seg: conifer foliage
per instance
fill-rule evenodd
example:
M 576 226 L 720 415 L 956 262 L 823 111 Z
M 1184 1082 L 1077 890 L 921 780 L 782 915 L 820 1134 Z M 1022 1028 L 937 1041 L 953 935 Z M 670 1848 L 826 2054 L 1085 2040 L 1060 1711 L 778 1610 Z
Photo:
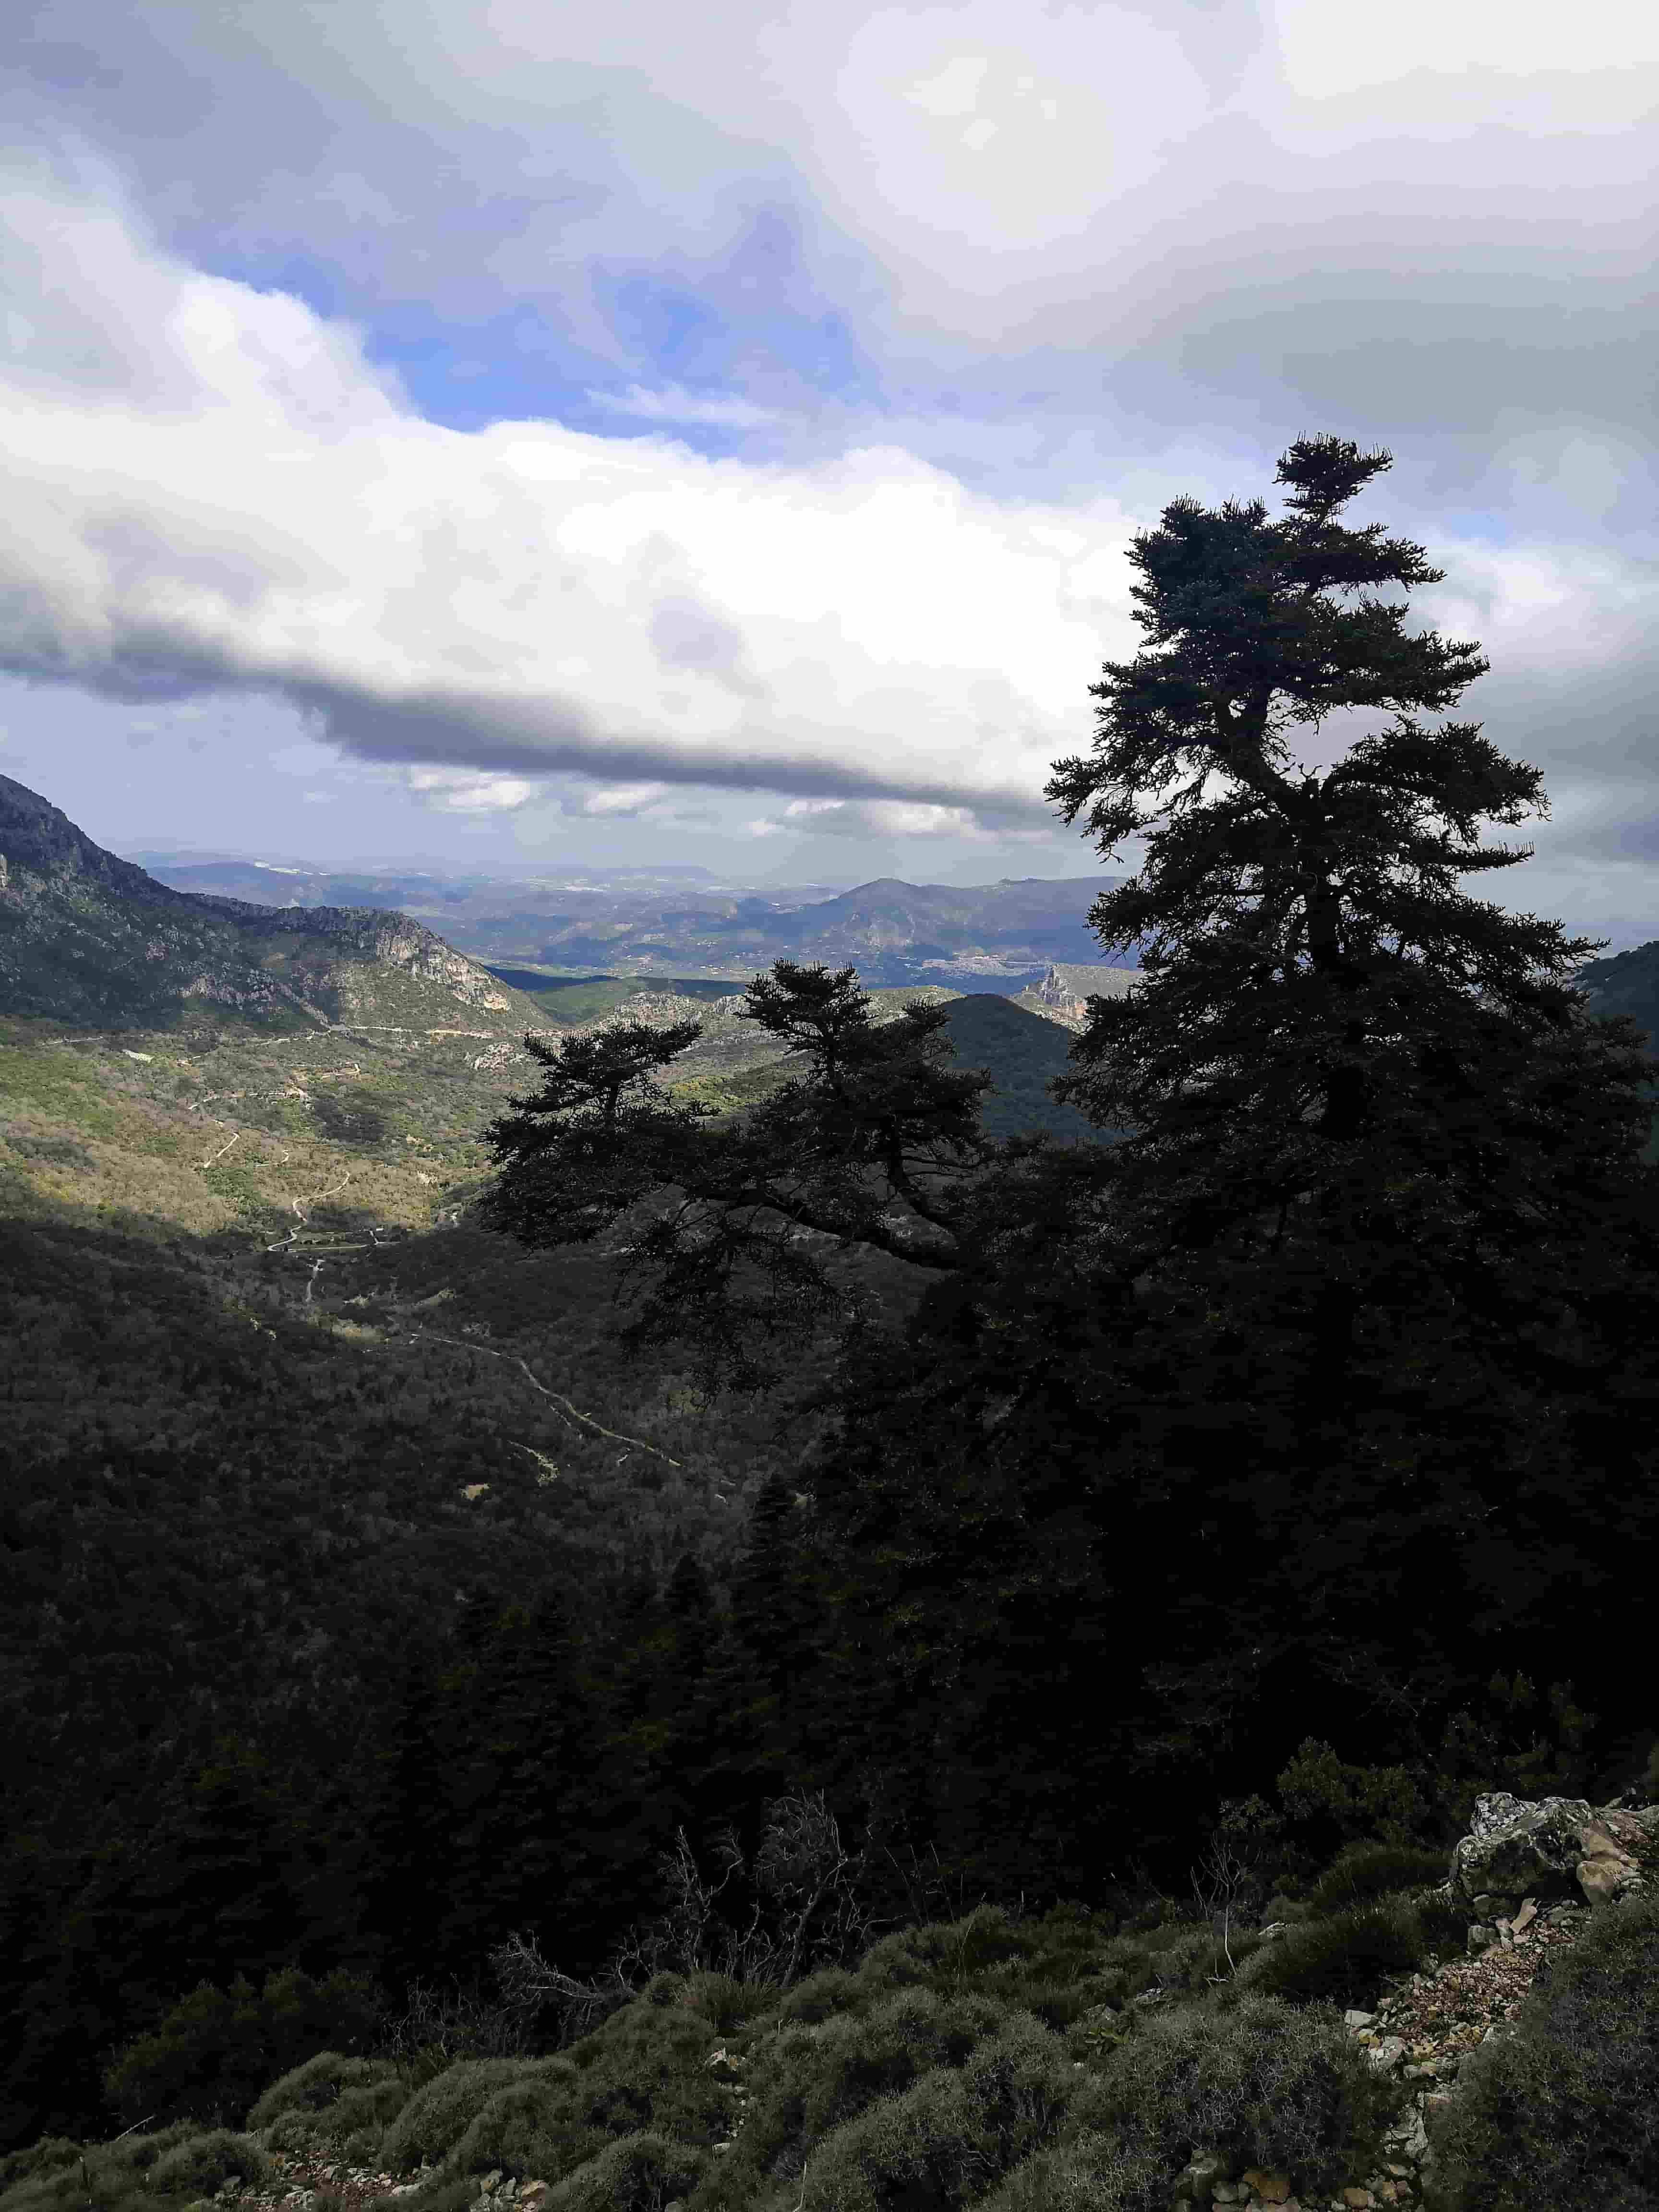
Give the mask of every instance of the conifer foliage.
M 1045 1791 L 1054 1833 L 1075 1832 L 1079 1806 L 1179 1769 L 1249 1781 L 1310 1733 L 1331 1737 L 1407 1711 L 1401 1684 L 1440 1683 L 1447 1709 L 1413 1723 L 1432 1730 L 1493 1667 L 1527 1664 L 1541 1635 L 1579 1638 L 1632 1592 L 1632 1560 L 1653 1540 L 1659 1195 L 1641 1157 L 1656 1068 L 1632 1021 L 1591 1021 L 1571 971 L 1596 944 L 1463 894 L 1459 878 L 1522 863 L 1530 850 L 1481 844 L 1480 825 L 1546 812 L 1540 775 L 1449 714 L 1487 665 L 1475 645 L 1408 626 L 1408 592 L 1443 580 L 1419 545 L 1343 516 L 1391 459 L 1328 435 L 1298 440 L 1279 463 L 1285 507 L 1176 500 L 1131 549 L 1142 651 L 1103 670 L 1093 751 L 1057 763 L 1048 794 L 1110 855 L 1144 835 L 1146 864 L 1091 917 L 1103 949 L 1142 945 L 1142 981 L 1122 1000 L 1096 1000 L 1055 1093 L 1121 1141 L 1074 1146 L 977 1133 L 970 1086 L 930 1054 L 925 1016 L 892 1034 L 864 1027 L 850 978 L 783 966 L 750 987 L 751 1015 L 790 1036 L 803 1075 L 735 1131 L 699 1130 L 656 1166 L 692 1197 L 641 1243 L 665 1329 L 766 1331 L 804 1301 L 819 1322 L 834 1304 L 800 1273 L 743 1272 L 794 1223 L 919 1261 L 934 1285 L 899 1338 L 852 1310 L 832 1439 L 805 1470 L 827 1586 L 841 1558 L 846 1640 L 912 1703 L 904 1760 L 945 1771 L 981 1863 L 1006 1866 L 1008 1835 L 1036 1832 Z M 975 1743 L 1019 1747 L 1030 1789 L 967 1790 Z M 1292 748 L 1348 737 L 1347 714 L 1364 719 L 1326 769 L 1297 763 Z M 514 1221 L 514 1126 L 503 1123 L 501 1228 Z

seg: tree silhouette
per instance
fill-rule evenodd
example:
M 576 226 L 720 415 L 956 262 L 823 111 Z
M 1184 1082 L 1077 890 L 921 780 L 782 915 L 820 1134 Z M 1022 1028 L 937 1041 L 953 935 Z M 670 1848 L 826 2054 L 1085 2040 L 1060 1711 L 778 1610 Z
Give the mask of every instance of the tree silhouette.
M 1142 980 L 1123 1000 L 1096 1000 L 1055 1091 L 1117 1143 L 987 1142 L 917 1009 L 891 1032 L 869 1027 L 851 978 L 781 966 L 750 986 L 750 1012 L 802 1055 L 803 1075 L 736 1127 L 609 1138 L 631 1190 L 661 1175 L 665 1216 L 638 1248 L 659 1288 L 655 1326 L 737 1346 L 802 1318 L 842 1322 L 844 1353 L 830 1441 L 802 1471 L 824 1558 L 843 1563 L 842 1626 L 874 1717 L 910 1699 L 887 1765 L 941 1772 L 966 1852 L 1006 1866 L 1010 1831 L 1073 1832 L 1103 1787 L 1139 1795 L 1170 1774 L 1247 1792 L 1306 1735 L 1434 1728 L 1401 1686 L 1432 1679 L 1443 1705 L 1552 1636 L 1585 1638 L 1621 1601 L 1656 1534 L 1659 1182 L 1641 1159 L 1656 1071 L 1632 1020 L 1592 1021 L 1570 973 L 1595 942 L 1462 895 L 1456 879 L 1529 857 L 1480 842 L 1477 824 L 1545 812 L 1540 775 L 1447 713 L 1486 665 L 1475 645 L 1407 629 L 1406 592 L 1443 580 L 1418 545 L 1340 518 L 1391 459 L 1331 435 L 1298 440 L 1279 463 L 1286 507 L 1176 500 L 1131 548 L 1142 651 L 1104 667 L 1092 754 L 1058 762 L 1048 793 L 1106 857 L 1141 835 L 1145 865 L 1091 914 L 1103 947 L 1144 945 Z M 790 1224 L 911 1258 L 934 1285 L 900 1336 L 830 1284 L 829 1256 L 795 1261 Z M 1352 714 L 1365 720 L 1324 771 L 1293 761 L 1291 740 Z M 994 1738 L 1001 1765 L 974 1785 L 975 1747 Z

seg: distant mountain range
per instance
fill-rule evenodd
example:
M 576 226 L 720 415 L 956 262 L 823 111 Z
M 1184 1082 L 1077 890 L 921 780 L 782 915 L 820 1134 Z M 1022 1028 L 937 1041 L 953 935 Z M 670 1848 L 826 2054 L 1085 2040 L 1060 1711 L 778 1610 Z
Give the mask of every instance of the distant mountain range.
M 505 1039 L 599 1017 L 610 991 L 580 1011 L 559 969 L 634 980 L 631 988 L 721 998 L 781 957 L 856 969 L 867 989 L 992 1000 L 999 1010 L 952 1011 L 951 1036 L 964 1064 L 992 1066 L 1006 1102 L 1013 1087 L 1030 1094 L 1024 1126 L 1083 1127 L 1046 1098 L 1042 1083 L 1063 1068 L 1069 1041 L 1054 990 L 1036 988 L 1057 968 L 1084 989 L 1100 975 L 1101 950 L 1085 927 L 1089 908 L 1117 878 L 1022 879 L 981 886 L 916 885 L 892 878 L 799 902 L 687 886 L 666 898 L 659 887 L 447 880 L 428 874 L 341 878 L 283 864 L 212 860 L 168 869 L 171 883 L 98 846 L 46 799 L 0 775 L 0 1014 L 105 1027 L 162 1030 L 220 1021 L 276 1030 L 324 1027 L 457 1030 Z M 1633 1014 L 1651 1038 L 1659 1030 L 1659 940 L 1580 969 L 1595 1012 Z M 712 1064 L 749 1062 L 757 1043 L 725 1012 L 702 1048 Z M 230 884 L 259 890 L 260 898 L 236 896 Z M 503 948 L 528 941 L 529 959 Z M 441 936 L 421 917 L 442 918 Z
M 0 1013 L 80 1024 L 161 1030 L 227 1021 L 278 1032 L 349 1024 L 367 1028 L 465 1026 L 491 1036 L 514 1036 L 541 1020 L 534 1004 L 402 911 L 362 905 L 289 908 L 178 890 L 97 845 L 52 805 L 15 781 L 0 775 Z
M 848 890 L 811 885 L 754 887 L 723 885 L 700 870 L 599 870 L 511 880 L 417 873 L 330 874 L 289 864 L 213 859 L 151 862 L 155 878 L 178 890 L 282 908 L 389 906 L 436 928 L 457 948 L 492 966 L 537 966 L 553 972 L 604 971 L 745 981 L 781 957 L 855 968 L 870 988 L 933 982 L 967 990 L 1014 991 L 1041 978 L 1050 963 L 1099 961 L 1102 953 L 1086 923 L 1091 906 L 1117 877 L 1018 880 L 979 886 L 918 884 L 886 878 Z

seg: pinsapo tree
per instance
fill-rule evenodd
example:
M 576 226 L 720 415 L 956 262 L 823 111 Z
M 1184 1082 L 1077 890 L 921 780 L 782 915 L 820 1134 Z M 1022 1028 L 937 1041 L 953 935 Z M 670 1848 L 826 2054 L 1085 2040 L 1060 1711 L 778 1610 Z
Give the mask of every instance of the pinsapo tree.
M 1130 549 L 1141 651 L 1103 669 L 1092 752 L 1057 763 L 1047 795 L 1109 856 L 1139 835 L 1146 861 L 1090 918 L 1103 949 L 1141 945 L 1141 981 L 1122 1000 L 1095 1000 L 1055 1093 L 1119 1143 L 989 1142 L 975 1125 L 981 1079 L 948 1067 L 935 1012 L 874 1026 L 852 976 L 781 965 L 750 987 L 748 1009 L 802 1064 L 785 1090 L 735 1123 L 715 1126 L 646 1085 L 683 1048 L 621 1030 L 555 1048 L 547 1089 L 491 1131 L 503 1169 L 490 1218 L 514 1235 L 566 1237 L 650 1197 L 659 1211 L 635 1256 L 654 1281 L 649 1327 L 701 1342 L 731 1380 L 763 1377 L 762 1345 L 839 1321 L 846 1348 L 834 1435 L 803 1474 L 819 1540 L 860 1565 L 846 1585 L 866 1643 L 915 1688 L 913 1759 L 995 1737 L 986 1787 L 961 1818 L 981 1838 L 1000 1817 L 1039 1826 L 1001 1753 L 1017 1738 L 1038 1788 L 1143 1787 L 1161 1757 L 1254 1788 L 1279 1742 L 1408 1710 L 1399 1683 L 1439 1668 L 1448 1698 L 1547 1635 L 1589 1634 L 1656 1536 L 1659 1173 L 1641 1162 L 1656 1072 L 1634 1021 L 1594 1021 L 1571 972 L 1598 944 L 1461 893 L 1459 877 L 1521 864 L 1531 850 L 1483 846 L 1478 824 L 1547 813 L 1540 775 L 1448 714 L 1487 665 L 1475 645 L 1407 628 L 1407 592 L 1443 580 L 1419 545 L 1341 518 L 1391 458 L 1326 435 L 1297 440 L 1278 464 L 1285 506 L 1176 500 Z M 834 1276 L 835 1256 L 860 1246 L 908 1261 L 933 1285 L 899 1336 Z M 1066 1669 L 1033 1661 L 1068 1637 L 1080 1651 L 1115 1650 L 1111 1722 L 1050 1723 Z M 1321 747 L 1355 714 L 1359 732 L 1322 771 L 1291 757 L 1297 738 Z M 1109 1630 L 1133 1607 L 1157 1629 L 1132 1666 Z
M 492 1123 L 485 1134 L 501 1172 L 479 1207 L 483 1223 L 535 1247 L 590 1241 L 628 1215 L 635 1222 L 626 1280 L 646 1292 L 630 1341 L 684 1340 L 695 1346 L 704 1381 L 753 1389 L 777 1374 L 765 1347 L 794 1345 L 830 1320 L 868 1318 L 868 1298 L 832 1267 L 833 1254 L 854 1248 L 933 1273 L 959 1264 L 972 1170 L 996 1149 L 979 1128 L 977 1103 L 989 1079 L 949 1066 L 942 1012 L 917 1004 L 888 1024 L 873 1023 L 855 974 L 782 962 L 748 986 L 744 1015 L 774 1036 L 800 1071 L 738 1121 L 720 1123 L 708 1107 L 675 1103 L 657 1079 L 702 1033 L 696 1022 L 663 1029 L 630 1019 L 549 1045 L 526 1036 L 525 1048 L 548 1072 L 543 1088 Z

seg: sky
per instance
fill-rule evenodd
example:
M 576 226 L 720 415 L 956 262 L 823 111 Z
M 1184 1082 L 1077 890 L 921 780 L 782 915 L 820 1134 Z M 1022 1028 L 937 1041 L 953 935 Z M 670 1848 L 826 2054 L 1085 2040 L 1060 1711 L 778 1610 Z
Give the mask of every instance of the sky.
M 1399 0 L 1382 16 L 1319 0 L 1164 0 L 1089 6 L 998 0 L 897 7 L 488 0 L 14 0 L 0 43 L 0 762 L 114 849 L 179 847 L 336 864 L 415 857 L 450 867 L 700 865 L 732 880 L 977 882 L 1086 874 L 1107 864 L 1042 794 L 1055 759 L 1088 750 L 1101 661 L 1134 653 L 1127 546 L 1175 497 L 1268 499 L 1277 458 L 1296 436 L 1332 431 L 1395 458 L 1350 514 L 1421 541 L 1446 580 L 1413 595 L 1413 622 L 1480 641 L 1492 665 L 1456 710 L 1544 775 L 1550 817 L 1490 832 L 1536 857 L 1464 889 L 1623 948 L 1659 936 L 1655 492 L 1659 15 L 1619 0 Z M 1301 758 L 1327 767 L 1355 734 L 1334 720 Z

